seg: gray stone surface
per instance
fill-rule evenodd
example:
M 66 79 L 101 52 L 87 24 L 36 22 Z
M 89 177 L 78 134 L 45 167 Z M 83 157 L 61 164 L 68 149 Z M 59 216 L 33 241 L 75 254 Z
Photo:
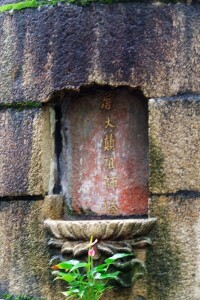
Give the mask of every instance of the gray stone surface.
M 14 3 L 21 2 L 21 0 L 14 0 L 16 1 L 12 0 L 0 0 L 0 6 L 7 4 Z
M 47 125 L 43 126 L 42 119 L 48 123 L 48 117 L 47 119 L 40 109 L 27 109 L 23 110 L 17 109 L 6 109 L 4 110 L 0 110 L 0 196 L 42 195 L 47 189 L 48 179 L 49 175 L 50 159 L 49 153 L 51 150 L 51 144 L 48 138 L 48 132 Z M 42 134 L 44 141 L 40 138 Z M 49 144 L 47 149 L 47 147 L 45 143 Z
M 46 237 L 43 228 L 43 224 L 44 216 L 47 212 L 43 208 L 43 200 L 38 201 L 0 201 L 0 238 L 1 242 L 0 253 L 0 267 L 2 271 L 0 275 L 0 292 L 4 292 L 17 295 L 27 295 L 45 299 L 62 299 L 62 296 L 57 292 L 56 285 L 52 283 L 52 279 L 49 265 L 49 256 Z
M 26 1 L 24 0 L 0 0 L 0 6 L 6 4 L 11 3 L 15 3 L 23 1 Z M 172 3 L 177 2 L 192 4 L 199 3 L 199 0 L 184 0 L 180 1 L 177 0 L 173 1 L 174 2 Z M 143 0 L 140 2 L 145 3 L 155 3 L 158 1 L 154 0 Z M 43 2 L 43 0 L 36 0 L 39 2 Z M 158 2 L 163 2 L 164 4 L 165 0 L 161 0 L 161 1 Z M 135 1 L 133 0 L 129 2 L 138 2 L 135 0 Z M 122 0 L 121 2 L 123 2 Z
M 0 6 L 2 6 L 7 4 L 11 4 L 14 3 L 12 4 L 20 2 L 24 2 L 27 0 L 0 0 Z M 42 0 L 37 0 L 38 2 L 42 2 Z
M 95 83 L 100 84 L 108 84 L 112 86 L 123 85 L 128 85 L 132 87 L 139 87 L 147 97 L 154 97 L 167 96 L 190 91 L 195 93 L 200 92 L 199 78 L 200 70 L 200 6 L 192 6 L 181 4 L 144 4 L 135 3 L 131 4 L 93 5 L 86 7 L 69 6 L 60 5 L 56 7 L 44 7 L 40 9 L 28 9 L 17 12 L 0 14 L 0 54 L 1 58 L 0 73 L 0 101 L 4 102 L 15 101 L 31 101 L 36 100 L 47 101 L 53 92 L 65 89 L 71 89 Z
M 46 195 L 43 204 L 43 214 L 45 218 L 52 220 L 57 220 L 61 219 L 64 213 L 64 199 L 62 195 L 48 195 L 47 197 Z
M 200 134 L 200 96 L 189 95 L 187 96 L 183 96 L 170 98 L 156 99 L 151 99 L 149 102 L 149 115 L 150 137 L 150 168 L 151 172 L 150 183 L 150 191 L 153 193 L 173 193 L 196 192 L 200 192 L 200 152 L 199 148 Z
M 200 255 L 200 198 L 196 197 L 172 196 L 168 197 L 164 196 L 153 196 L 150 203 L 150 216 L 158 218 L 156 227 L 152 230 L 151 234 L 153 246 L 149 251 L 147 258 L 148 279 L 147 281 L 148 295 L 147 299 L 150 300 L 199 300 L 200 290 L 199 282 L 200 278 L 200 264 L 199 266 Z

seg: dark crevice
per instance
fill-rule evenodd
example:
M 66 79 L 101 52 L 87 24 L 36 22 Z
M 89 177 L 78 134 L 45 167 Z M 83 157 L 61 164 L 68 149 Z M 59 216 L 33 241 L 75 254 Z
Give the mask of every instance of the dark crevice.
M 44 196 L 42 195 L 24 195 L 22 196 L 2 196 L 0 197 L 0 201 L 34 201 L 43 200 L 44 198 Z
M 147 214 L 139 215 L 106 215 L 77 215 L 75 214 L 71 217 L 67 215 L 65 219 L 65 220 L 69 220 L 69 219 L 78 221 L 79 220 L 107 220 L 124 219 L 147 219 L 148 217 L 148 215 Z
M 172 197 L 176 198 L 174 197 L 181 198 L 179 197 L 186 198 L 195 199 L 200 197 L 200 191 L 188 190 L 180 190 L 174 193 L 169 193 L 151 194 L 151 196 L 159 196 L 157 197 L 163 196 L 168 197 Z
M 56 175 L 54 188 L 53 189 L 53 193 L 56 194 L 60 194 L 62 191 L 61 180 L 60 175 L 61 171 L 60 162 L 60 156 L 62 152 L 62 141 L 61 126 L 62 115 L 61 108 L 60 106 L 56 106 L 54 107 L 55 111 L 55 117 L 56 121 L 55 126 L 55 153 L 56 157 L 57 169 Z

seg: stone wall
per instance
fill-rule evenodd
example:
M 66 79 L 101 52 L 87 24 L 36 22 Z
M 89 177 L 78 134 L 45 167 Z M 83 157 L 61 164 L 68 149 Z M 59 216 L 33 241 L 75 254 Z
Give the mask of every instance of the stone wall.
M 1 58 L 0 75 L 1 79 L 0 86 L 0 102 L 25 101 L 47 101 L 52 93 L 64 89 L 77 89 L 83 86 L 96 83 L 101 85 L 106 84 L 113 86 L 126 85 L 134 88 L 139 87 L 146 97 L 172 96 L 179 93 L 199 92 L 199 59 L 200 45 L 199 41 L 200 31 L 199 23 L 200 15 L 200 9 L 198 5 L 191 6 L 180 4 L 136 4 L 93 5 L 86 7 L 80 7 L 69 5 L 65 6 L 61 5 L 54 7 L 43 7 L 39 9 L 26 9 L 19 12 L 8 12 L 0 15 L 0 54 Z
M 157 228 L 152 233 L 152 237 L 154 241 L 154 245 L 148 254 L 148 262 L 150 271 L 148 279 L 149 299 L 190 299 L 195 300 L 199 299 L 200 294 L 199 281 L 199 264 L 198 264 L 200 252 L 199 229 L 199 217 L 200 207 L 199 203 L 200 191 L 199 167 L 200 161 L 199 142 L 200 136 L 199 132 L 200 118 L 199 110 L 200 106 L 199 96 L 193 95 L 186 95 L 177 97 L 157 99 L 151 99 L 149 102 L 149 110 L 150 164 L 151 173 L 150 178 L 150 191 L 152 194 L 150 201 L 150 216 L 157 216 L 158 220 Z
M 200 128 L 200 87 L 199 83 L 200 65 L 200 6 L 179 4 L 133 4 L 94 5 L 83 7 L 72 5 L 27 9 L 17 12 L 0 13 L 0 104 L 0 226 L 1 230 L 0 265 L 4 272 L 0 277 L 0 291 L 18 294 L 27 294 L 51 300 L 62 299 L 55 284 L 52 280 L 48 266 L 49 256 L 47 241 L 42 224 L 45 218 L 62 218 L 62 205 L 57 205 L 57 198 L 44 201 L 45 194 L 52 194 L 56 180 L 55 133 L 56 121 L 53 108 L 48 108 L 67 92 L 76 91 L 96 85 L 115 87 L 120 86 L 140 90 L 149 101 L 150 202 L 149 209 L 150 216 L 158 217 L 158 223 L 151 235 L 153 246 L 148 252 L 147 260 L 148 274 L 145 280 L 147 284 L 144 293 L 142 291 L 144 282 L 141 282 L 141 292 L 134 296 L 126 295 L 126 299 L 171 300 L 198 300 L 200 296 L 199 280 L 200 272 L 199 258 L 200 254 L 199 227 L 199 217 L 200 177 L 199 173 L 200 157 L 199 146 Z M 123 299 L 117 293 L 114 298 Z
M 1 171 L 0 174 L 0 182 L 1 188 L 0 193 L 0 197 L 23 196 L 31 195 L 36 196 L 44 195 L 48 190 L 49 178 L 51 163 L 53 159 L 54 144 L 52 140 L 53 132 L 51 135 L 50 128 L 51 126 L 50 113 L 48 109 L 32 108 L 28 107 L 18 108 L 6 107 L 6 105 L 0 109 L 0 162 Z

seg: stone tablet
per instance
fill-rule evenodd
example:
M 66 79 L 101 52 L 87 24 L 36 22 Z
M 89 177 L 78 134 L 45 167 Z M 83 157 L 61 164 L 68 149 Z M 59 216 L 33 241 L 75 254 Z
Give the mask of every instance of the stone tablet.
M 133 92 L 123 88 L 111 90 L 96 90 L 90 93 L 84 93 L 74 96 L 68 97 L 65 101 L 62 108 L 63 114 L 62 135 L 64 148 L 63 153 L 62 181 L 63 191 L 66 196 L 68 206 L 77 213 L 84 214 L 113 215 L 142 215 L 147 213 L 148 189 L 148 130 L 147 101 Z

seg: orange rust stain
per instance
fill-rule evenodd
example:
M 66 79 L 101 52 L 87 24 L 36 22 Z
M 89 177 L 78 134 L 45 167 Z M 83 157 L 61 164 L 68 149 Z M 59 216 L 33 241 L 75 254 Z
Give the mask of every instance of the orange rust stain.
M 137 186 L 139 187 L 134 187 L 132 188 L 130 187 L 121 191 L 119 198 L 119 209 L 121 214 L 125 214 L 129 215 L 136 214 L 147 214 L 148 210 L 148 192 L 147 188 Z

